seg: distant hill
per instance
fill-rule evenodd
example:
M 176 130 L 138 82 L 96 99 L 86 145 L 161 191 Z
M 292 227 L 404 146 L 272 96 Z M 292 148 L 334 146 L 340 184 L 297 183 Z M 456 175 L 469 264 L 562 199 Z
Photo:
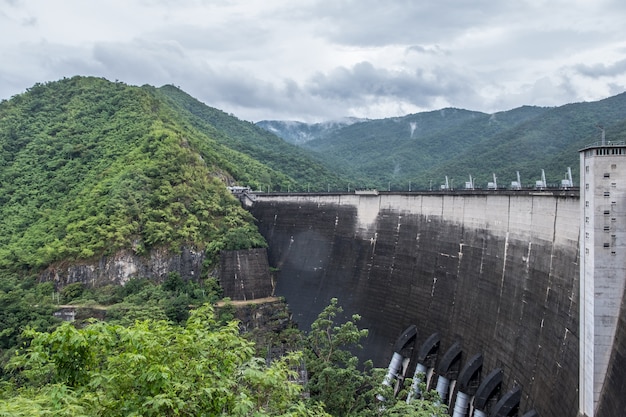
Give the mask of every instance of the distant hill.
M 75 77 L 33 86 L 25 93 L 0 102 L 0 270 L 36 271 L 55 263 L 94 259 L 124 249 L 142 255 L 159 246 L 176 252 L 183 245 L 205 250 L 209 261 L 222 249 L 241 249 L 264 246 L 265 242 L 257 230 L 252 217 L 228 191 L 226 186 L 237 184 L 250 186 L 255 189 L 286 190 L 313 184 L 320 188 L 341 183 L 339 177 L 308 157 L 310 151 L 297 148 L 251 124 L 204 105 L 171 85 L 156 89 L 150 86 L 136 87 L 92 77 Z
M 567 168 L 571 167 L 577 182 L 578 174 L 578 150 L 586 144 L 600 139 L 599 125 L 604 126 L 608 139 L 625 140 L 626 134 L 623 124 L 626 119 L 626 93 L 595 102 L 578 103 L 552 108 L 526 106 L 493 114 L 450 108 L 393 118 L 363 121 L 328 131 L 300 145 L 327 157 L 323 160 L 330 169 L 337 166 L 380 188 L 398 190 L 438 187 L 447 176 L 456 182 L 457 187 L 472 175 L 478 185 L 485 186 L 495 172 L 502 186 L 516 179 L 516 171 L 520 172 L 523 184 L 533 184 L 541 175 L 541 170 L 545 169 L 548 182 L 557 183 L 564 178 Z M 294 124 L 287 134 L 280 129 L 280 124 L 273 122 L 274 131 L 278 136 L 296 135 Z

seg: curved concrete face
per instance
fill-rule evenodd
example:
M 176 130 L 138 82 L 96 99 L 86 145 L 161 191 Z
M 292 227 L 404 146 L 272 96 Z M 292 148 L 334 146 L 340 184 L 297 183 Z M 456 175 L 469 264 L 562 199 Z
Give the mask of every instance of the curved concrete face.
M 418 352 L 417 361 L 418 363 L 422 363 L 428 367 L 432 367 L 434 368 L 440 344 L 440 334 L 436 332 L 431 334 L 421 346 Z
M 394 352 L 400 352 L 404 349 L 408 347 L 413 342 L 414 344 L 417 333 L 417 327 L 414 325 L 410 325 L 397 339 L 393 347 Z
M 486 411 L 487 406 L 490 400 L 500 391 L 503 377 L 503 372 L 501 368 L 496 368 L 486 376 L 484 380 L 480 384 L 475 395 L 474 406 L 478 410 Z
M 575 417 L 578 410 L 578 254 L 579 200 L 573 196 L 518 194 L 442 195 L 386 195 L 368 196 L 350 195 L 265 197 L 260 195 L 250 209 L 269 244 L 268 254 L 270 265 L 279 269 L 275 295 L 285 296 L 300 328 L 307 329 L 333 296 L 338 297 L 347 317 L 356 312 L 362 316 L 360 324 L 370 332 L 360 356 L 372 359 L 377 367 L 386 367 L 393 353 L 393 346 L 398 334 L 412 324 L 417 325 L 419 335 L 440 334 L 442 346 L 450 346 L 458 339 L 466 352 L 483 352 L 485 369 L 502 368 L 504 373 L 503 390 L 513 388 L 514 381 L 522 387 L 520 410 L 536 409 L 543 417 Z
M 447 378 L 454 379 L 458 376 L 461 360 L 462 353 L 461 346 L 460 342 L 455 342 L 445 353 L 441 359 L 438 368 L 438 374 L 446 376 Z
M 474 395 L 479 385 L 483 361 L 483 357 L 482 354 L 474 354 L 465 364 L 459 375 L 457 382 L 458 387 L 458 391 L 468 394 Z
M 520 401 L 521 395 L 521 391 L 520 387 L 516 387 L 504 395 L 502 397 L 498 402 L 494 408 L 491 415 L 494 417 L 506 417 L 510 416 L 513 412 L 517 415 L 516 411 Z

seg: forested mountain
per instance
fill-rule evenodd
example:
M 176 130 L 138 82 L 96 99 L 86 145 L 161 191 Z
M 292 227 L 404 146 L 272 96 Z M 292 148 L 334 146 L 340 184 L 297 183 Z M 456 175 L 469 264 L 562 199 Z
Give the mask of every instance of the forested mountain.
M 422 188 L 437 187 L 447 176 L 461 184 L 471 175 L 476 179 L 477 186 L 484 186 L 496 173 L 500 185 L 507 185 L 516 178 L 516 171 L 520 172 L 523 184 L 528 185 L 540 178 L 541 170 L 545 169 L 548 182 L 556 183 L 563 179 L 567 168 L 571 167 L 577 182 L 578 170 L 578 150 L 589 143 L 599 140 L 601 136 L 599 126 L 605 127 L 608 140 L 625 140 L 626 134 L 623 124 L 626 120 L 626 93 L 595 102 L 570 104 L 552 108 L 525 106 L 508 111 L 491 114 L 451 108 L 393 118 L 364 121 L 330 131 L 303 144 L 306 148 L 327 155 L 325 161 L 328 167 L 339 166 L 354 172 L 353 176 L 362 176 L 379 188 L 401 190 Z M 285 135 L 278 124 L 272 124 L 275 133 L 281 136 Z
M 571 104 L 555 108 L 523 107 L 493 114 L 457 109 L 445 109 L 395 118 L 310 125 L 287 123 L 265 123 L 275 131 L 288 126 L 292 135 L 304 130 L 307 137 L 316 136 L 299 147 L 288 143 L 260 127 L 207 106 L 172 85 L 135 87 L 91 77 L 75 77 L 36 86 L 0 104 L 0 269 L 37 270 L 54 263 L 94 258 L 127 247 L 140 254 L 158 246 L 176 248 L 189 243 L 214 255 L 220 250 L 264 246 L 250 216 L 228 192 L 226 185 L 239 184 L 266 191 L 321 191 L 365 187 L 400 190 L 436 187 L 448 176 L 459 185 L 472 174 L 478 186 L 487 182 L 495 172 L 501 185 L 508 184 L 519 170 L 524 184 L 532 184 L 544 168 L 549 182 L 559 182 L 569 166 L 577 174 L 579 148 L 600 138 L 599 124 L 606 129 L 607 140 L 626 139 L 626 93 L 595 102 Z
M 294 189 L 299 184 L 334 184 L 339 178 L 305 156 L 307 152 L 291 145 L 251 124 L 201 104 L 174 87 L 135 87 L 91 77 L 75 77 L 36 86 L 0 104 L 0 269 L 35 271 L 56 262 L 95 258 L 125 248 L 144 255 L 152 247 L 163 246 L 175 249 L 188 244 L 214 255 L 220 250 L 265 246 L 250 216 L 225 187 L 236 183 L 264 189 Z

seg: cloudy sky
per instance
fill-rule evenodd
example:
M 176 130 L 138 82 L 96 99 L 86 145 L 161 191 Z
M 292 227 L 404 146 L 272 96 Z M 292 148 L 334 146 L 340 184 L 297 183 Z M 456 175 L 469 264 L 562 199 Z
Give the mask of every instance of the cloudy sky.
M 7 99 L 38 82 L 51 81 L 75 75 L 94 75 L 135 85 L 174 84 L 207 104 L 233 114 L 244 120 L 283 119 L 313 122 L 349 116 L 380 118 L 450 107 L 490 112 L 512 109 L 524 104 L 546 106 L 601 99 L 626 91 L 626 1 L 617 0 L 153 0 L 0 0 L 0 98 Z

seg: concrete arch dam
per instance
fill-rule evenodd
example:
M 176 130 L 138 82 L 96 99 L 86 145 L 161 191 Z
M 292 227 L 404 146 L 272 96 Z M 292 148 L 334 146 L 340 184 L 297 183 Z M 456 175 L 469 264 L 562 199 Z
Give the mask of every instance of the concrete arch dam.
M 578 413 L 579 353 L 579 197 L 577 192 L 556 191 L 552 192 L 505 192 L 445 193 L 286 195 L 259 194 L 248 206 L 269 244 L 268 255 L 270 265 L 279 269 L 275 293 L 287 299 L 296 321 L 306 329 L 332 297 L 337 297 L 347 316 L 356 313 L 363 317 L 359 325 L 370 330 L 361 357 L 373 359 L 375 366 L 386 367 L 393 354 L 394 340 L 410 325 L 417 325 L 417 345 L 436 332 L 440 333 L 443 352 L 459 341 L 464 359 L 478 353 L 484 356 L 483 375 L 496 368 L 503 370 L 502 393 L 514 388 L 521 388 L 520 411 L 535 410 L 542 417 L 575 417 Z

